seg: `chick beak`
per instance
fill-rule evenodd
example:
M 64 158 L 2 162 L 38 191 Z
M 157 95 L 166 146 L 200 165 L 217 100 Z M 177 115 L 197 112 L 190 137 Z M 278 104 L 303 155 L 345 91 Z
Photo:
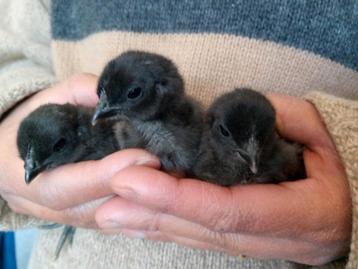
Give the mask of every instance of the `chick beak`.
M 103 118 L 105 118 L 113 115 L 114 113 L 115 115 L 115 109 L 110 107 L 108 103 L 107 97 L 105 93 L 102 93 L 93 116 L 91 122 L 93 126 L 96 125 L 98 119 Z
M 248 142 L 247 147 L 246 145 L 247 155 L 248 153 L 247 163 L 251 172 L 255 175 L 257 174 L 258 170 L 257 165 L 258 155 L 259 155 L 258 151 L 258 147 L 257 140 L 253 137 L 251 137 Z
M 250 167 L 249 165 L 250 171 L 254 174 L 256 174 L 258 170 L 257 169 L 256 161 L 255 160 L 251 160 Z
M 255 174 L 258 172 L 255 155 L 253 154 L 249 155 L 248 153 L 242 151 L 238 151 L 237 153 L 236 151 L 236 156 L 242 160 L 242 161 L 246 163 L 252 173 Z
M 25 168 L 25 180 L 26 184 L 30 184 L 30 183 L 41 171 L 42 170 L 36 169 Z
M 43 170 L 41 167 L 37 166 L 34 160 L 33 152 L 32 148 L 30 148 L 26 156 L 25 161 L 25 180 L 26 184 L 28 184 Z

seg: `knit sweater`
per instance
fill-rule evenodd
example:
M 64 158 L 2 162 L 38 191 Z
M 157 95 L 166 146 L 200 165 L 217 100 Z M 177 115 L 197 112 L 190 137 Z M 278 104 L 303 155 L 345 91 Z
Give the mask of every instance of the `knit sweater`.
M 354 1 L 232 1 L 196 1 L 100 0 L 54 1 L 50 4 L 47 0 L 0 0 L 0 116 L 29 94 L 46 88 L 54 82 L 63 80 L 76 73 L 85 72 L 99 74 L 108 60 L 128 49 L 135 49 L 158 53 L 168 57 L 175 62 L 184 78 L 187 92 L 208 107 L 215 97 L 236 87 L 249 87 L 264 92 L 279 92 L 304 97 L 311 101 L 319 111 L 335 143 L 346 170 L 350 184 L 353 203 L 353 217 L 352 240 L 348 263 L 340 262 L 330 263 L 327 267 L 358 268 L 358 166 L 358 3 Z M 52 258 L 61 229 L 41 231 L 31 261 L 30 268 L 220 268 L 296 268 L 296 264 L 279 260 L 262 261 L 229 256 L 218 252 L 187 248 L 173 243 L 165 243 L 127 238 L 121 235 L 105 236 L 93 230 L 78 229 L 72 248 L 66 245 L 57 261 Z M 0 200 L 0 229 L 4 230 L 38 226 L 46 221 L 13 213 L 4 200 Z

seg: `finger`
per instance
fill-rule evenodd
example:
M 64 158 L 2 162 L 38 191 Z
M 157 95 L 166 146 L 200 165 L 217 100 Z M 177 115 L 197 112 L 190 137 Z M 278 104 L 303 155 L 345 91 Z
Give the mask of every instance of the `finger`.
M 128 236 L 135 238 L 148 239 L 154 240 L 176 242 L 184 245 L 198 248 L 225 251 L 216 243 L 212 244 L 208 238 L 197 240 L 194 238 L 198 235 L 197 233 L 191 237 L 190 232 L 194 230 L 196 232 L 206 228 L 202 227 L 198 229 L 188 229 L 188 226 L 192 226 L 199 227 L 199 225 L 171 216 L 165 216 L 160 213 L 127 201 L 119 197 L 114 197 L 105 203 L 97 209 L 95 218 L 99 228 L 106 234 L 112 234 L 123 233 Z M 189 231 L 189 233 L 185 232 L 182 230 Z M 179 226 L 179 230 L 175 229 Z
M 329 178 L 336 181 L 340 181 L 339 184 L 342 184 L 342 178 L 345 178 L 343 165 L 339 158 L 333 142 L 318 112 L 312 104 L 302 99 L 286 95 L 278 94 L 269 94 L 268 97 L 275 108 L 277 117 L 277 128 L 282 135 L 294 141 L 297 141 L 307 146 L 305 150 L 304 159 L 307 176 L 321 180 L 326 181 L 329 174 Z
M 274 107 L 276 112 L 276 119 L 278 131 L 285 137 L 291 140 L 299 142 L 311 148 L 321 147 L 334 149 L 333 143 L 319 114 L 313 105 L 305 100 L 282 94 L 272 93 L 267 95 L 268 98 Z
M 109 199 L 110 197 L 103 198 L 86 203 L 79 206 L 60 211 L 53 210 L 43 206 L 39 205 L 28 200 L 24 198 L 13 195 L 7 195 L 5 198 L 13 212 L 20 214 L 27 215 L 52 222 L 69 225 L 77 227 L 97 229 L 98 227 L 95 221 L 95 211 L 97 207 Z
M 222 232 L 215 232 L 210 230 L 203 226 L 178 217 L 153 210 L 137 204 L 135 204 L 117 196 L 111 199 L 98 208 L 95 216 L 97 224 L 102 230 L 114 232 L 120 230 L 126 229 L 147 232 L 145 233 L 155 232 L 193 239 L 193 240 L 216 245 L 223 249 L 229 249 L 233 250 L 237 248 L 235 242 L 235 238 L 238 234 Z M 245 235 L 245 238 L 257 239 L 257 236 Z M 268 237 L 260 236 L 261 240 Z M 242 237 L 243 233 L 239 235 Z
M 123 168 L 133 165 L 146 165 L 158 168 L 160 164 L 158 159 L 146 151 L 138 149 L 129 149 L 120 151 L 112 154 L 101 160 L 95 161 L 88 161 L 65 165 L 42 173 L 29 185 L 22 180 L 10 189 L 9 186 L 4 186 L 4 191 L 18 193 L 22 193 L 24 197 L 36 203 L 55 210 L 61 210 L 109 195 L 112 192 L 109 185 L 109 181 L 112 176 Z
M 33 101 L 33 106 L 37 106 L 46 103 L 57 103 L 61 104 L 66 103 L 71 103 L 75 105 L 80 105 L 92 107 L 96 105 L 98 98 L 96 91 L 97 86 L 98 82 L 98 77 L 94 75 L 88 74 L 79 74 L 73 76 L 66 80 L 60 83 L 55 85 L 51 88 L 46 91 L 40 92 L 37 96 Z
M 317 181 L 310 179 L 276 185 L 272 184 L 258 185 L 246 185 L 227 188 L 196 180 L 188 179 L 177 179 L 159 171 L 145 167 L 129 167 L 116 174 L 111 182 L 112 190 L 122 197 L 128 200 L 161 212 L 176 216 L 195 222 L 215 231 L 237 232 L 246 233 L 281 235 L 285 234 L 305 236 L 304 231 L 321 233 L 326 232 L 323 228 L 321 212 L 327 212 L 326 207 L 332 206 L 327 203 L 327 199 L 333 199 L 329 195 L 321 197 L 326 194 L 321 192 L 322 186 Z M 306 227 L 312 223 L 322 223 L 314 227 Z M 316 194 L 312 200 L 312 192 Z M 299 227 L 299 229 L 292 229 L 292 227 Z
M 317 247 L 308 242 L 303 242 L 295 240 L 285 240 L 266 238 L 253 237 L 244 235 L 239 237 L 237 249 L 233 250 L 222 248 L 216 245 L 200 241 L 193 239 L 157 231 L 147 231 L 123 229 L 115 230 L 104 230 L 103 232 L 107 234 L 116 234 L 121 233 L 132 238 L 146 239 L 165 242 L 174 242 L 180 245 L 186 246 L 191 248 L 208 250 L 224 252 L 240 259 L 244 259 L 247 257 L 259 259 L 277 259 L 293 261 L 301 264 L 316 265 L 321 265 L 332 261 L 332 249 L 322 247 L 317 250 Z M 341 257 L 345 253 L 335 253 L 336 257 Z
M 213 232 L 198 224 L 173 216 L 161 213 L 130 202 L 122 198 L 117 196 L 104 203 L 104 204 L 97 209 L 95 218 L 98 225 L 104 232 L 114 233 L 125 230 L 141 231 L 146 233 L 146 235 L 157 232 L 177 237 L 192 239 L 203 244 L 214 245 L 219 249 L 224 249 L 226 240 L 218 241 L 220 234 Z M 138 234 L 139 238 L 142 234 Z
M 9 125 L 13 124 L 13 119 L 19 124 L 16 119 L 21 119 L 27 116 L 27 115 L 38 107 L 44 104 L 54 103 L 59 104 L 71 103 L 76 105 L 80 105 L 92 107 L 96 105 L 98 98 L 96 94 L 96 90 L 98 79 L 96 76 L 88 74 L 80 74 L 72 77 L 62 82 L 55 85 L 50 88 L 39 92 L 25 101 L 8 115 L 7 117 Z
M 348 181 L 346 178 L 344 167 L 338 155 L 335 154 L 329 150 L 321 150 L 320 153 L 314 152 L 308 149 L 304 151 L 303 155 L 305 166 L 306 174 L 308 178 L 313 178 L 322 185 L 321 186 L 326 188 L 325 191 L 332 191 L 338 194 L 336 190 L 340 190 L 339 194 L 348 197 L 350 196 L 349 185 Z
M 259 259 L 276 259 L 287 260 L 303 264 L 314 265 L 321 265 L 332 261 L 332 249 L 322 247 L 317 250 L 317 247 L 308 242 L 303 242 L 295 240 L 285 240 L 266 238 L 254 237 L 243 235 L 238 238 L 238 245 L 235 250 L 225 249 L 213 244 L 208 243 L 189 238 L 161 232 L 128 230 L 121 230 L 119 231 L 130 237 L 138 238 L 143 238 L 157 241 L 172 242 L 189 247 L 197 249 L 203 249 L 224 252 L 240 259 L 247 257 Z M 335 253 L 336 257 L 341 257 L 345 253 Z M 110 233 L 114 233 L 112 230 Z
M 96 94 L 96 90 L 98 82 L 98 77 L 94 75 L 90 74 L 76 74 L 65 80 L 53 86 L 47 90 L 38 93 L 37 97 L 38 101 L 33 101 L 41 104 L 44 100 L 43 99 L 47 98 L 50 102 L 58 100 L 57 102 L 69 102 L 75 104 L 81 104 L 87 106 L 94 106 L 98 100 L 98 98 Z
M 215 245 L 199 241 L 194 240 L 189 238 L 177 236 L 172 234 L 168 234 L 158 231 L 146 231 L 126 229 L 122 229 L 118 230 L 113 229 L 111 230 L 104 230 L 103 232 L 107 234 L 116 234 L 121 233 L 127 236 L 132 238 L 147 239 L 155 241 L 168 242 L 175 242 L 178 244 L 189 247 L 197 249 L 201 249 L 208 250 L 225 252 L 225 250 Z
M 70 79 L 66 81 L 67 85 L 66 89 L 70 95 L 69 96 L 69 101 L 76 105 L 81 105 L 85 106 L 94 107 L 98 101 L 98 97 L 96 93 L 98 81 L 98 77 L 94 75 L 90 74 L 82 74 L 74 76 Z
M 201 249 L 208 250 L 225 252 L 225 250 L 215 245 L 198 241 L 188 238 L 177 236 L 171 234 L 167 234 L 159 231 L 146 231 L 126 229 L 106 229 L 101 231 L 106 234 L 123 234 L 131 238 L 138 239 L 147 239 L 155 241 L 168 242 L 175 242 L 178 244 L 189 247 L 197 249 Z
M 280 238 L 227 233 L 213 232 L 197 224 L 169 215 L 156 212 L 128 202 L 116 196 L 101 206 L 96 213 L 96 219 L 103 232 L 112 234 L 119 233 L 123 233 L 129 236 L 137 238 L 144 238 L 154 240 L 175 242 L 187 246 L 226 252 L 232 255 L 244 254 L 252 257 L 289 259 L 297 262 L 314 263 L 321 263 L 329 257 L 342 255 L 335 246 L 327 245 L 321 246 L 295 238 L 291 239 Z M 102 218 L 108 220 L 101 222 Z M 319 260 L 314 261 L 318 256 Z
M 100 228 L 105 229 L 129 229 L 136 230 L 157 231 L 162 229 L 156 225 L 160 222 L 156 219 L 162 214 L 157 214 L 157 212 L 137 204 L 135 204 L 120 197 L 116 196 L 111 199 L 98 208 L 96 212 L 95 218 L 97 223 Z

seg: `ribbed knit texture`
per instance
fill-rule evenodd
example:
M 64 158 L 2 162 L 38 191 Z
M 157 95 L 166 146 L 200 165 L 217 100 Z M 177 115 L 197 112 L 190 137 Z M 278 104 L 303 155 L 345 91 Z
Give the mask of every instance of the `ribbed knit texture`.
M 67 246 L 63 249 L 62 256 L 56 261 L 52 260 L 55 247 L 53 243 L 60 236 L 61 230 L 54 232 L 42 232 L 40 239 L 36 244 L 34 257 L 31 261 L 30 268 L 42 269 L 68 268 L 68 267 L 80 269 L 97 268 L 122 268 L 129 269 L 162 268 L 185 269 L 254 268 L 270 268 L 274 269 L 287 268 L 296 268 L 295 264 L 283 261 L 260 261 L 248 258 L 244 259 L 236 257 L 231 257 L 218 252 L 214 252 L 181 247 L 173 243 L 164 243 L 148 241 L 140 239 L 129 239 L 120 235 L 116 236 L 104 236 L 95 232 L 86 230 L 81 230 L 76 236 L 72 247 Z
M 169 1 L 143 0 L 113 0 L 104 2 L 100 0 L 66 0 L 62 1 L 54 1 L 52 8 L 52 31 L 55 39 L 68 40 L 79 40 L 93 33 L 107 31 L 127 31 L 141 33 L 212 33 L 238 35 L 263 40 L 267 40 L 310 51 L 328 58 L 352 68 L 358 69 L 358 45 L 346 41 L 356 39 L 358 25 L 357 16 L 358 3 L 353 1 L 315 0 L 288 1 L 272 0 L 250 1 L 235 0 L 207 1 L 173 0 Z
M 266 41 L 267 42 L 236 36 L 213 34 L 156 34 L 121 32 L 105 32 L 92 35 L 80 41 L 72 41 L 54 40 L 53 45 L 53 53 L 54 65 L 57 77 L 62 80 L 67 78 L 75 73 L 84 72 L 99 74 L 108 60 L 129 49 L 135 49 L 148 51 L 165 55 L 175 62 L 184 78 L 187 92 L 198 99 L 206 105 L 210 104 L 215 97 L 236 87 L 251 87 L 262 92 L 275 91 L 298 96 L 302 96 L 310 91 L 315 90 L 323 91 L 344 97 L 358 100 L 358 73 L 320 56 L 297 49 Z
M 50 54 L 50 27 L 49 20 L 45 3 L 18 0 L 8 1 L 1 0 L 0 3 L 0 87 L 0 115 L 24 97 L 39 90 L 46 88 L 54 82 L 54 76 L 51 67 L 52 66 Z M 40 33 L 37 29 L 41 29 Z
M 357 243 L 358 239 L 358 160 L 358 102 L 352 102 L 320 93 L 316 92 L 312 92 L 307 97 L 316 107 L 322 116 L 335 143 L 340 156 L 345 165 L 346 172 L 349 179 L 352 199 L 353 217 L 351 252 L 347 268 L 357 269 L 358 265 L 358 247 Z

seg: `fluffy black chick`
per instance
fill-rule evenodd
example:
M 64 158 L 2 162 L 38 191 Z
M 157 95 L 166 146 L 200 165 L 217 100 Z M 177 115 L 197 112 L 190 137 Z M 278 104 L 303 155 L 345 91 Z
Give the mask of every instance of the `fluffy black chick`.
M 162 167 L 165 171 L 187 172 L 191 170 L 199 147 L 202 129 L 202 111 L 201 106 L 186 95 L 184 91 L 184 82 L 175 65 L 172 61 L 160 55 L 156 54 L 138 51 L 128 51 L 109 62 L 105 67 L 100 77 L 97 92 L 99 99 L 93 119 L 94 124 L 98 118 L 112 117 L 128 119 L 145 140 L 144 148 L 160 158 Z
M 122 121 L 100 121 L 96 126 L 92 127 L 91 120 L 94 110 L 89 108 L 77 106 L 69 104 L 60 105 L 56 104 L 48 104 L 40 107 L 31 113 L 22 121 L 18 130 L 17 139 L 17 144 L 21 159 L 25 161 L 25 181 L 28 185 L 42 171 L 57 167 L 69 163 L 73 163 L 86 160 L 94 160 L 99 159 L 120 149 L 140 146 L 140 138 L 133 130 L 128 122 Z M 57 258 L 66 240 L 72 241 L 75 230 L 75 228 L 70 226 L 65 226 L 55 253 L 56 258 Z
M 245 183 L 276 183 L 288 180 L 303 178 L 305 174 L 302 157 L 302 147 L 297 144 L 288 142 L 279 136 L 275 128 L 275 110 L 267 98 L 263 95 L 250 89 L 235 89 L 234 91 L 227 93 L 216 99 L 207 112 L 202 140 L 197 160 L 194 169 L 195 176 L 206 181 L 224 186 L 228 186 Z

